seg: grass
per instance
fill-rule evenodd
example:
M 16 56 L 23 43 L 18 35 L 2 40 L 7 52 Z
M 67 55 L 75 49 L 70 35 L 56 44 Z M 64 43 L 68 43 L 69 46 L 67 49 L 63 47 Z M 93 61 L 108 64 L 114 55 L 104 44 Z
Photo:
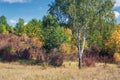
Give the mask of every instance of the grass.
M 79 70 L 77 66 L 77 63 L 75 62 L 65 62 L 62 67 L 57 68 L 51 67 L 43 67 L 35 65 L 22 65 L 16 62 L 12 62 L 14 63 L 0 63 L 0 80 L 120 80 L 120 67 L 119 69 L 116 65 L 112 64 L 109 64 L 105 65 L 101 63 L 97 64 L 97 66 L 96 67 L 92 67 L 90 68 L 84 67 L 83 69 Z

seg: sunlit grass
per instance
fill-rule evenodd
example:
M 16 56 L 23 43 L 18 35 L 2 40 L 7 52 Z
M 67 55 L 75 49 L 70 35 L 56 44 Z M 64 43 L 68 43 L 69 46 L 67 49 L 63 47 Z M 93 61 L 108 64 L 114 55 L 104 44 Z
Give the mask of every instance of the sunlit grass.
M 0 63 L 0 80 L 119 80 L 120 78 L 120 68 L 116 68 L 118 67 L 114 64 L 107 64 L 106 68 L 105 66 L 104 68 L 104 64 L 100 63 L 95 67 L 88 68 L 86 67 L 80 70 L 79 70 L 77 66 L 77 62 L 65 62 L 63 65 L 63 66 L 57 68 L 53 67 L 47 67 L 45 68 L 41 66 L 35 65 L 20 65 L 20 64 L 16 62 L 17 63 Z

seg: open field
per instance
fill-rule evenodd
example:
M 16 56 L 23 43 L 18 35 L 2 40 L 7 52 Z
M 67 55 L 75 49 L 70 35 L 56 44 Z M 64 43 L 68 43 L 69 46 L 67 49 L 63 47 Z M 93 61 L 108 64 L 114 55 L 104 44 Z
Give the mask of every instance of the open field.
M 96 67 L 88 68 L 87 67 L 80 70 L 77 68 L 77 64 L 73 62 L 74 63 L 70 62 L 65 62 L 67 63 L 64 63 L 62 67 L 57 68 L 49 67 L 45 68 L 40 66 L 22 65 L 21 65 L 17 63 L 0 63 L 0 80 L 120 80 L 120 68 L 117 68 L 117 66 L 113 64 L 107 64 L 105 67 L 104 64 L 99 64 L 101 63 L 97 64 L 97 66 Z

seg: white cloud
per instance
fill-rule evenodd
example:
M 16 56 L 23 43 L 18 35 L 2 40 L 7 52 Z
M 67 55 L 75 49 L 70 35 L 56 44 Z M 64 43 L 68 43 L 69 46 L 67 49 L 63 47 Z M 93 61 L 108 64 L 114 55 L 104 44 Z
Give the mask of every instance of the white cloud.
M 0 2 L 4 2 L 13 3 L 25 3 L 31 1 L 29 0 L 0 0 Z
M 120 0 L 115 0 L 116 2 L 114 7 L 120 7 Z
M 120 13 L 118 11 L 114 11 L 115 17 L 116 19 L 120 17 Z
M 12 24 L 16 24 L 17 22 L 18 21 L 12 19 L 8 21 Z

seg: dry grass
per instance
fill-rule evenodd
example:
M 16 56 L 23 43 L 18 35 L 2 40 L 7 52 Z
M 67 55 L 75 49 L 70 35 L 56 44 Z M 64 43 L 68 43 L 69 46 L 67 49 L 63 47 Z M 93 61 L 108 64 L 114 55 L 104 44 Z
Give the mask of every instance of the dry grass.
M 120 68 L 117 68 L 117 66 L 112 64 L 109 64 L 104 66 L 104 64 L 97 64 L 97 66 L 96 67 L 88 68 L 84 68 L 80 70 L 77 68 L 77 64 L 74 62 L 68 62 L 64 63 L 62 67 L 57 68 L 49 67 L 45 68 L 40 66 L 21 65 L 17 63 L 0 63 L 0 80 L 120 80 Z

